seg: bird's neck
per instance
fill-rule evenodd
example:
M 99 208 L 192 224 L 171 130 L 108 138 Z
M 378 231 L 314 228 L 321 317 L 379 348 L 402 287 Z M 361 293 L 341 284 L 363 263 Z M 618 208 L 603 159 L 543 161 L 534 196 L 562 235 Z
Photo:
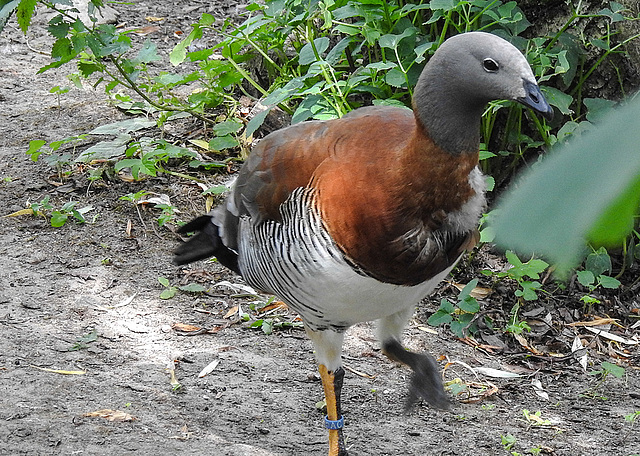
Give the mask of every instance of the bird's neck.
M 473 98 L 456 88 L 446 85 L 447 79 L 445 75 L 426 77 L 422 76 L 415 90 L 414 97 L 414 110 L 417 121 L 431 139 L 441 148 L 448 153 L 456 156 L 462 154 L 477 154 L 479 149 L 481 116 L 487 101 Z

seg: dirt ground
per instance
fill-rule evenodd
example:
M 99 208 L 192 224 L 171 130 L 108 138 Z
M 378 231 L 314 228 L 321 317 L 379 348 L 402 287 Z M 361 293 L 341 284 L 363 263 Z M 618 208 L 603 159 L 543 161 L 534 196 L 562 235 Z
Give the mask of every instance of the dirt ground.
M 81 133 L 126 117 L 109 104 L 101 90 L 74 90 L 60 99 L 48 90 L 55 85 L 69 85 L 64 70 L 35 74 L 49 59 L 36 50 L 47 50 L 46 15 L 40 14 L 25 40 L 12 21 L 0 38 L 0 216 L 20 210 L 48 195 L 56 207 L 67 201 L 79 201 L 81 206 L 94 205 L 87 224 L 70 223 L 53 229 L 46 220 L 29 216 L 0 218 L 0 455 L 101 454 L 284 455 L 324 455 L 327 447 L 321 412 L 315 406 L 323 398 L 311 344 L 300 329 L 283 330 L 267 336 L 226 314 L 236 306 L 248 310 L 252 299 L 218 282 L 243 283 L 211 262 L 180 269 L 171 264 L 171 253 L 179 239 L 169 229 L 153 227 L 158 213 L 136 209 L 119 197 L 143 189 L 169 196 L 185 220 L 204 210 L 204 198 L 182 179 L 165 176 L 134 184 L 118 180 L 92 185 L 76 177 L 61 185 L 51 168 L 24 155 L 30 139 L 54 140 Z M 553 328 L 566 343 L 556 350 L 568 357 L 556 362 L 552 356 L 533 356 L 515 343 L 500 353 L 473 347 L 426 326 L 426 319 L 438 306 L 439 298 L 426 301 L 406 331 L 406 345 L 414 350 L 424 350 L 452 363 L 445 371 L 446 381 L 458 379 L 488 397 L 468 404 L 456 399 L 451 412 L 437 412 L 420 403 L 409 415 L 403 412 L 409 370 L 385 359 L 368 323 L 350 329 L 344 351 L 347 372 L 343 394 L 347 445 L 352 455 L 506 455 L 511 453 L 574 456 L 628 456 L 640 453 L 640 422 L 626 422 L 624 416 L 640 410 L 640 350 L 637 345 L 614 345 L 581 327 L 568 327 L 557 321 L 565 302 L 547 300 L 535 305 L 553 307 Z M 238 14 L 235 2 L 189 1 L 167 3 L 143 1 L 118 6 L 120 24 L 147 26 L 146 16 L 165 17 L 155 35 L 164 53 L 178 42 L 172 32 L 183 29 L 204 11 L 219 17 Z M 198 280 L 211 289 L 204 295 L 179 293 L 171 299 L 161 300 L 160 276 L 177 285 Z M 587 374 L 626 350 L 625 375 L 597 385 L 598 377 Z M 571 343 L 576 334 L 591 342 L 587 372 L 571 354 Z M 497 378 L 470 371 L 481 366 L 520 374 L 513 378 Z M 494 295 L 483 301 L 483 308 L 513 303 L 513 294 Z M 611 306 L 640 308 L 637 290 Z M 187 324 L 212 331 L 187 337 L 175 324 Z M 118 412 L 114 420 L 86 415 L 102 410 Z M 95 333 L 98 339 L 78 346 L 78 338 Z M 200 370 L 218 360 L 212 372 L 200 379 Z M 511 434 L 514 445 L 507 452 L 501 439 Z M 538 380 L 548 399 L 536 393 L 533 382 Z M 172 388 L 171 370 L 182 387 Z M 595 398 L 582 393 L 597 387 Z M 440 293 L 455 295 L 447 284 Z M 526 419 L 525 410 L 541 416 Z M 616 311 L 603 307 L 600 316 Z M 623 337 L 630 339 L 635 333 L 629 329 Z M 208 176 L 209 182 L 226 177 Z

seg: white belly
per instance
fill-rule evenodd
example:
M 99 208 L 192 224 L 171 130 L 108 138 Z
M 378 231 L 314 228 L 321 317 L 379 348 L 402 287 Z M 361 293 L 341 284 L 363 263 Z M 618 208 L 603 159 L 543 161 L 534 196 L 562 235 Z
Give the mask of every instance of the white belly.
M 331 329 L 342 330 L 358 322 L 375 320 L 391 315 L 415 305 L 422 299 L 430 294 L 437 285 L 449 272 L 453 266 L 429 280 L 414 286 L 407 286 L 384 283 L 358 272 L 347 262 L 320 222 L 318 217 L 309 210 L 309 201 L 299 195 L 285 202 L 282 223 L 270 221 L 255 226 L 249 217 L 242 217 L 240 221 L 239 238 L 239 266 L 243 276 L 250 285 L 276 295 L 300 314 L 307 325 L 313 330 Z

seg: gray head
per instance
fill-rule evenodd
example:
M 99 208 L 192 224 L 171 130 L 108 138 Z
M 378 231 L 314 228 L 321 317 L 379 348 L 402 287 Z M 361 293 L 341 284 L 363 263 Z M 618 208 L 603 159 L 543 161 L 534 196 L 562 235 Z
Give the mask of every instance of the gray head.
M 551 117 L 553 112 L 540 91 L 530 66 L 521 52 L 514 46 L 500 37 L 485 32 L 470 32 L 455 36 L 445 41 L 428 62 L 419 79 L 414 96 L 414 107 L 417 116 L 428 132 L 438 145 L 451 153 L 472 152 L 476 151 L 478 146 L 480 117 L 485 106 L 489 101 L 503 99 L 517 101 L 537 111 L 547 118 Z

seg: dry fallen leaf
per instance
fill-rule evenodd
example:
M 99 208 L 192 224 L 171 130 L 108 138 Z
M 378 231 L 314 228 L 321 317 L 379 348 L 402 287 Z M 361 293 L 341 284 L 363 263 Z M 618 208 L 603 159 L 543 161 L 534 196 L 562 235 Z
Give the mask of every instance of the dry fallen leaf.
M 238 311 L 238 305 L 234 306 L 223 316 L 224 319 L 228 319 L 234 316 Z
M 288 306 L 283 302 L 279 301 L 273 301 L 272 303 L 260 309 L 260 313 L 263 314 L 272 310 L 277 309 L 287 310 Z
M 612 324 L 616 324 L 617 319 L 611 318 L 597 318 L 590 321 L 586 321 L 574 322 L 567 325 L 570 326 L 585 326 L 583 327 L 592 326 L 600 326 Z
M 487 367 L 475 367 L 474 370 L 486 376 L 496 378 L 518 378 L 522 376 L 516 373 Z
M 159 22 L 164 20 L 166 19 L 162 17 L 148 16 L 144 18 L 149 22 Z
M 14 217 L 26 215 L 34 215 L 34 211 L 30 208 L 25 208 L 27 209 L 22 209 L 14 212 L 10 214 L 5 215 L 2 217 Z M 43 215 L 42 213 L 38 211 L 36 215 Z
M 211 150 L 210 149 L 208 141 L 196 139 L 189 139 L 188 142 L 198 147 L 207 151 Z
M 435 328 L 431 327 L 421 326 L 417 326 L 417 329 L 431 334 L 438 335 L 438 331 Z
M 537 355 L 545 355 L 534 347 L 532 347 L 524 337 L 520 334 L 513 334 L 514 338 L 519 342 L 522 347 L 533 353 Z
M 202 370 L 199 374 L 198 377 L 200 378 L 204 377 L 210 373 L 217 367 L 220 362 L 220 360 L 216 359 L 210 363 L 204 368 Z
M 470 292 L 470 296 L 477 299 L 483 299 L 492 293 L 492 289 L 481 287 L 476 287 Z M 452 285 L 460 291 L 467 285 L 464 284 L 453 282 Z
M 540 380 L 536 379 L 533 379 L 531 383 L 534 389 L 534 392 L 540 397 L 548 401 L 549 400 L 549 396 L 547 392 L 544 389 Z
M 344 369 L 353 373 L 361 377 L 370 379 L 374 379 L 377 377 L 374 375 L 372 375 L 361 372 L 354 369 L 348 366 L 343 366 Z
M 145 36 L 158 31 L 160 30 L 160 27 L 156 26 L 145 26 L 143 27 L 137 28 L 133 30 L 133 33 L 139 36 Z
M 208 213 L 212 210 L 213 206 L 215 201 L 213 196 L 211 195 L 207 195 L 207 197 L 205 201 L 205 212 Z
M 628 345 L 636 345 L 640 344 L 640 341 L 633 340 L 624 338 L 616 335 L 609 332 L 594 328 L 588 327 L 584 327 L 589 331 L 594 333 L 599 336 L 616 342 Z
M 187 332 L 198 331 L 202 329 L 202 328 L 197 326 L 181 323 L 175 323 L 172 325 L 172 329 L 179 331 Z
M 149 196 L 141 199 L 136 202 L 136 204 L 140 205 L 155 204 L 153 205 L 162 204 L 171 205 L 170 197 L 166 194 L 159 194 L 157 193 L 153 196 Z
M 136 420 L 136 418 L 129 414 L 122 411 L 108 409 L 104 409 L 93 412 L 86 413 L 82 416 L 89 417 L 97 417 L 106 419 L 113 422 L 128 422 Z
M 82 375 L 86 374 L 86 371 L 80 371 L 60 370 L 52 369 L 39 367 L 34 365 L 30 365 L 30 367 L 43 371 L 47 372 L 60 374 L 65 375 Z

